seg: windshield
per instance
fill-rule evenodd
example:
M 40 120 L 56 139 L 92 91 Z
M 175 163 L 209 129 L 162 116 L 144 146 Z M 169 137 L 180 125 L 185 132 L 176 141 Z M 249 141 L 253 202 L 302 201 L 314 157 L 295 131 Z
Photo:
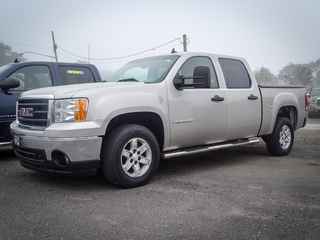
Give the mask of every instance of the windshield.
M 0 69 L 0 75 L 5 71 L 10 68 L 14 66 L 14 64 L 6 64 L 8 65 L 1 66 Z
M 133 81 L 149 83 L 160 82 L 164 79 L 171 68 L 175 62 L 180 56 L 174 55 L 165 55 L 167 56 L 162 56 L 146 58 L 133 61 L 130 62 L 114 72 L 113 74 L 103 81 L 111 82 Z
M 312 97 L 318 96 L 316 97 L 320 96 L 320 89 L 313 89 L 312 93 L 311 94 Z

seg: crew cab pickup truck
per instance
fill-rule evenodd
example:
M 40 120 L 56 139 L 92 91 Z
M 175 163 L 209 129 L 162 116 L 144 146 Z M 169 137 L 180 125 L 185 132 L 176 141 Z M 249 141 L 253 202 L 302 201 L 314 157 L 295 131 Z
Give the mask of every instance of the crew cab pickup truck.
M 77 64 L 69 63 L 43 62 L 26 62 L 16 63 L 18 62 L 0 66 L 0 144 L 10 143 L 10 124 L 16 119 L 16 102 L 21 93 L 27 90 L 44 87 L 80 83 L 101 82 L 101 78 L 96 67 L 92 65 Z
M 289 154 L 294 142 L 294 131 L 306 125 L 307 107 L 307 97 L 305 88 L 301 86 L 274 87 L 270 86 L 259 86 L 246 61 L 242 58 L 203 53 L 175 53 L 173 54 L 146 58 L 129 62 L 110 76 L 105 82 L 94 84 L 86 84 L 33 90 L 23 93 L 17 104 L 17 119 L 11 126 L 14 150 L 22 166 L 34 170 L 47 173 L 93 175 L 99 167 L 108 181 L 117 186 L 127 188 L 140 186 L 149 182 L 156 172 L 160 159 L 163 159 L 259 142 L 260 137 L 265 141 L 268 151 L 273 155 L 279 156 Z

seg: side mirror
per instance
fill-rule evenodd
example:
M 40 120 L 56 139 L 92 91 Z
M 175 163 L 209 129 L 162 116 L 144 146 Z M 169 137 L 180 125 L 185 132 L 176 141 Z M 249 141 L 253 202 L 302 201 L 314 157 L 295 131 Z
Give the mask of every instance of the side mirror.
M 173 83 L 176 89 L 178 90 L 182 90 L 182 88 L 184 85 L 184 76 L 180 75 L 177 74 L 174 78 L 173 81 Z
M 16 88 L 20 86 L 20 80 L 19 82 L 18 78 L 12 77 L 8 77 L 10 78 L 6 78 L 1 82 L 0 83 L 0 87 L 3 91 L 7 92 L 8 89 L 12 88 Z
M 211 81 L 211 77 L 210 68 L 206 66 L 198 66 L 194 68 L 194 74 L 193 72 L 194 78 L 194 87 L 197 88 L 210 88 Z
M 173 83 L 176 89 L 178 90 L 182 90 L 183 87 L 205 88 L 210 88 L 211 77 L 210 76 L 210 68 L 206 66 L 198 66 L 194 68 L 193 76 L 182 76 L 177 74 L 173 80 Z M 193 79 L 193 83 L 187 84 L 185 84 L 185 79 Z

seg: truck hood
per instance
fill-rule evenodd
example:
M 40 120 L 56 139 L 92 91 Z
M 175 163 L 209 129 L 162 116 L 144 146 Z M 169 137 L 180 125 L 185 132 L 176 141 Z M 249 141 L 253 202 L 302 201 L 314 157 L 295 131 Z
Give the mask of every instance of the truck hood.
M 56 99 L 60 99 L 76 97 L 84 97 L 92 94 L 96 94 L 100 92 L 107 92 L 114 91 L 115 89 L 132 87 L 137 86 L 145 85 L 145 83 L 140 82 L 100 82 L 96 83 L 91 83 L 81 84 L 69 85 L 40 88 L 36 89 L 27 91 L 21 94 L 20 98 L 27 97 L 47 95 L 52 95 Z

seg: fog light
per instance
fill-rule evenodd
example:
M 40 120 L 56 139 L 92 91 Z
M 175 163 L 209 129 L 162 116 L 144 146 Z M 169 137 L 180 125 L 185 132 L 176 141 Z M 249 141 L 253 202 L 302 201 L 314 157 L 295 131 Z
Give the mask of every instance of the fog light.
M 61 167 L 67 167 L 70 163 L 70 161 L 67 155 L 62 152 L 58 151 L 53 151 L 51 155 L 52 157 L 53 162 L 57 165 Z

